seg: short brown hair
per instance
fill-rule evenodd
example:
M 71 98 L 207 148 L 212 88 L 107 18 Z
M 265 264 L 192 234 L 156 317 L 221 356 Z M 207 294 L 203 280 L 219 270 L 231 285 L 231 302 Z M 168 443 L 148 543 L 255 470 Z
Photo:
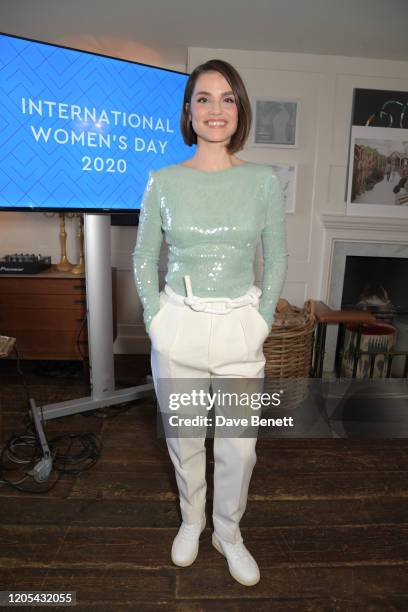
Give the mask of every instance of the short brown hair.
M 191 107 L 191 99 L 197 79 L 203 73 L 213 71 L 220 73 L 228 82 L 234 94 L 238 112 L 238 119 L 236 132 L 231 137 L 230 141 L 226 147 L 228 152 L 232 154 L 242 149 L 248 137 L 250 130 L 252 118 L 251 108 L 249 98 L 243 81 L 236 69 L 226 61 L 217 59 L 212 59 L 196 67 L 190 75 L 186 84 L 180 121 L 181 132 L 185 143 L 189 146 L 197 143 L 197 136 L 188 117 L 189 110 L 185 106 Z

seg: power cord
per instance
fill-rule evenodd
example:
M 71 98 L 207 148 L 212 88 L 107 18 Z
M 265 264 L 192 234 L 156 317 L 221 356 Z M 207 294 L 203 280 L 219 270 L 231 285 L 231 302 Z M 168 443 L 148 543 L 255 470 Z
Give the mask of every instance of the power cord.
M 76 341 L 77 350 L 82 359 L 82 360 L 87 359 L 88 359 L 88 356 L 83 353 L 81 346 L 80 338 L 85 326 L 85 324 L 87 321 L 87 315 L 86 313 L 81 323 L 80 328 L 77 334 Z
M 38 467 L 43 457 L 43 450 L 37 435 L 34 424 L 27 413 L 22 422 L 27 426 L 23 434 L 12 434 L 0 447 L 0 485 L 5 485 L 22 492 L 33 493 L 46 493 L 54 487 L 64 474 L 76 474 L 89 469 L 95 465 L 101 454 L 102 443 L 94 433 L 87 432 L 60 434 L 51 439 L 47 439 L 52 459 L 53 470 L 55 477 L 50 486 L 49 480 L 44 487 L 38 477 Z M 28 406 L 31 395 L 22 367 L 20 355 L 16 343 L 13 348 L 16 354 L 16 369 L 22 381 Z M 7 472 L 16 472 L 23 471 L 24 476 L 13 480 L 7 477 Z M 20 485 L 24 482 L 32 479 L 40 485 L 33 488 Z M 67 449 L 60 448 L 67 439 L 69 444 Z M 75 444 L 80 447 L 71 452 Z M 43 428 L 46 429 L 46 421 Z
M 24 493 L 46 493 L 53 489 L 63 476 L 69 474 L 76 475 L 92 468 L 97 462 L 102 452 L 102 441 L 92 432 L 67 433 L 58 435 L 51 439 L 46 436 L 52 460 L 52 471 L 54 478 L 51 485 L 47 479 L 42 483 L 38 467 L 43 459 L 43 450 L 37 435 L 34 424 L 27 413 L 23 419 L 23 423 L 26 427 L 25 432 L 18 434 L 14 434 L 0 446 L 0 486 L 4 485 Z M 131 409 L 135 402 L 127 402 L 113 407 L 104 407 L 82 413 L 82 416 L 92 416 L 103 419 L 114 418 Z M 21 376 L 28 404 L 32 396 L 29 389 L 21 364 L 20 356 L 16 345 L 15 345 L 17 373 Z M 7 477 L 7 472 L 15 472 L 18 471 L 22 472 L 23 476 L 13 480 Z M 38 486 L 32 488 L 20 485 L 27 481 L 35 481 Z M 68 448 L 63 448 L 64 442 L 68 442 Z M 47 422 L 43 421 L 45 434 Z
M 19 352 L 18 353 L 17 343 L 15 343 L 13 349 L 16 354 L 16 368 L 18 373 L 21 378 L 26 395 L 27 401 L 28 402 L 29 402 L 30 396 L 28 387 L 25 376 L 21 367 L 21 360 Z
M 98 437 L 91 432 L 81 433 L 72 433 L 60 434 L 51 439 L 47 440 L 52 458 L 53 470 L 55 477 L 50 486 L 48 481 L 46 486 L 39 486 L 32 488 L 20 485 L 35 476 L 35 467 L 41 461 L 43 454 L 42 447 L 36 435 L 34 424 L 30 422 L 23 434 L 14 434 L 5 442 L 0 455 L 0 483 L 25 493 L 46 493 L 54 488 L 63 475 L 70 474 L 76 475 L 94 466 L 100 457 L 102 444 Z M 21 470 L 26 475 L 14 481 L 6 477 L 6 472 Z M 64 441 L 68 441 L 68 449 L 62 448 Z M 80 447 L 71 452 L 75 444 Z

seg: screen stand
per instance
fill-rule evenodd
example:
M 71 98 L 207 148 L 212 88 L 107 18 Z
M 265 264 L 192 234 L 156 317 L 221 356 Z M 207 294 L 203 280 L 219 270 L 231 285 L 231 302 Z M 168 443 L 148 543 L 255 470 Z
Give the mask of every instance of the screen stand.
M 110 232 L 110 216 L 106 215 L 86 213 L 84 223 L 85 253 L 85 267 L 88 337 L 90 372 L 91 396 L 37 407 L 34 398 L 29 400 L 31 417 L 34 423 L 43 452 L 43 457 L 34 467 L 30 473 L 36 481 L 41 482 L 48 479 L 52 468 L 52 457 L 42 424 L 49 420 L 104 407 L 130 402 L 143 397 L 150 396 L 154 393 L 153 383 L 115 390 L 112 312 L 112 286 Z

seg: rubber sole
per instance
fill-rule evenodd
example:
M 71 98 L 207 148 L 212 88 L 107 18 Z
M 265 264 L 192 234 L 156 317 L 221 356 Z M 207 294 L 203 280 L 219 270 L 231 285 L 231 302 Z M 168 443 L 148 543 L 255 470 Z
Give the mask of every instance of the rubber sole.
M 187 567 L 193 564 L 196 559 L 198 555 L 198 549 L 195 555 L 195 556 L 186 562 L 182 563 L 181 562 L 177 562 L 171 555 L 171 557 L 173 564 L 179 567 Z
M 231 575 L 236 581 L 245 586 L 251 586 L 255 585 L 259 582 L 260 578 L 254 581 L 246 581 L 238 577 L 232 572 L 230 567 L 228 563 L 228 568 Z M 221 545 L 216 537 L 213 532 L 212 539 L 212 543 L 215 549 L 227 559 L 227 558 L 223 550 Z

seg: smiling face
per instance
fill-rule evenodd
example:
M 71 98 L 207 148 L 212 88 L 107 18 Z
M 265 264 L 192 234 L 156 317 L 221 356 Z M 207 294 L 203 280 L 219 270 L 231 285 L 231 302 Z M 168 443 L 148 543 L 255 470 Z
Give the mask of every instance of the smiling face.
M 237 129 L 238 121 L 238 111 L 234 95 L 228 82 L 220 72 L 211 71 L 203 73 L 197 79 L 191 98 L 191 102 L 189 110 L 189 116 L 192 122 L 192 126 L 197 136 L 197 145 L 203 142 L 224 143 L 226 146 Z

